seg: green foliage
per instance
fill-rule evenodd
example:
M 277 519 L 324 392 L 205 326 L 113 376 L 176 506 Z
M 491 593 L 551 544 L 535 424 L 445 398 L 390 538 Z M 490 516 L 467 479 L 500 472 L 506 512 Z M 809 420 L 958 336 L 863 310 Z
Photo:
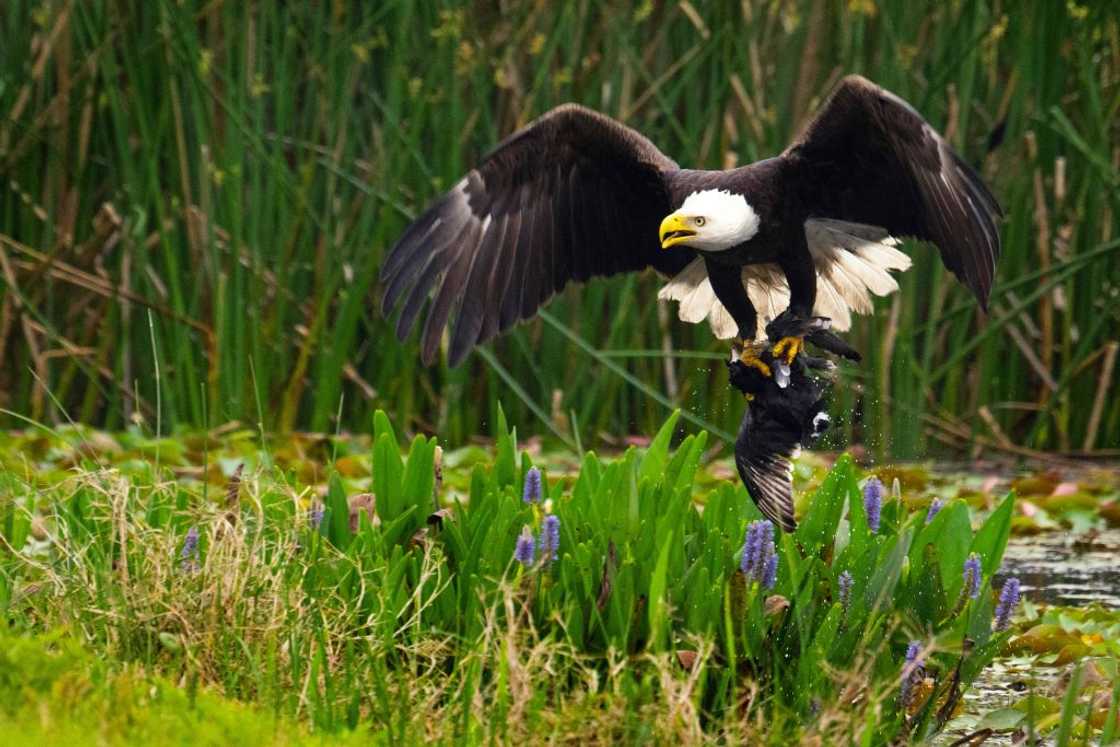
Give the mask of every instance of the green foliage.
M 175 499 L 165 484 L 120 486 L 112 471 L 90 473 L 52 492 L 47 503 L 57 538 L 43 553 L 0 555 L 0 576 L 20 590 L 22 603 L 7 612 L 17 630 L 33 631 L 73 619 L 85 644 L 165 676 L 204 684 L 330 733 L 366 724 L 394 739 L 418 729 L 425 709 L 444 709 L 452 724 L 484 723 L 499 730 L 506 714 L 563 706 L 591 677 L 635 707 L 664 699 L 675 676 L 691 683 L 693 704 L 711 734 L 733 734 L 732 724 L 765 716 L 769 740 L 793 739 L 814 728 L 823 711 L 844 708 L 846 728 L 877 744 L 911 734 L 926 738 L 945 725 L 937 703 L 959 696 L 1005 644 L 1011 633 L 992 634 L 991 571 L 999 567 L 1010 526 L 1010 495 L 973 534 L 969 508 L 953 502 L 926 526 L 924 510 L 910 514 L 899 501 L 887 502 L 879 533 L 867 527 L 854 464 L 844 456 L 808 501 L 799 532 L 777 538 L 778 572 L 774 588 L 764 588 L 738 570 L 744 529 L 760 515 L 737 482 L 722 484 L 696 504 L 695 476 L 708 441 L 705 433 L 687 435 L 673 448 L 678 415 L 672 414 L 645 450 L 632 448 L 610 462 L 588 452 L 574 481 L 547 486 L 542 503 L 523 503 L 521 485 L 532 463 L 498 413 L 501 434 L 493 463 L 474 465 L 469 488 L 441 515 L 433 514 L 435 440 L 417 436 L 403 458 L 387 416 L 375 413 L 373 453 L 377 521 L 351 522 L 347 486 L 337 471 L 328 480 L 322 523 L 316 527 L 283 486 L 260 482 L 243 510 Z M 549 513 L 561 521 L 558 559 L 543 553 L 528 567 L 513 560 L 515 540 L 526 525 L 538 536 Z M 910 640 L 922 641 L 928 689 L 905 709 L 898 695 L 904 652 Z M 985 571 L 981 598 L 961 600 L 960 575 L 969 550 L 981 556 Z M 538 672 L 516 653 L 526 644 L 517 631 L 531 631 L 537 642 L 523 650 L 569 651 L 571 657 Z M 185 532 L 200 527 L 199 565 L 182 562 Z M 835 589 L 844 571 L 854 578 L 850 607 L 842 606 Z M 482 688 L 485 717 L 458 694 Z M 864 694 L 855 707 L 840 694 L 854 686 Z M 755 693 L 746 715 L 737 706 L 749 691 Z M 50 595 L 31 591 L 43 583 L 55 588 Z
M 243 744 L 247 745 L 318 744 L 321 740 L 296 723 L 195 688 L 184 690 L 168 680 L 130 670 L 114 671 L 82 649 L 76 638 L 58 633 L 23 637 L 0 631 L 0 739 L 6 744 L 104 744 L 123 745 L 146 743 L 197 745 Z M 359 735 L 338 735 L 341 743 L 359 743 Z
M 575 100 L 619 117 L 644 132 L 680 163 L 711 168 L 780 153 L 842 72 L 862 72 L 912 101 L 989 180 L 1005 209 L 1004 250 L 988 317 L 927 249 L 908 246 L 916 267 L 901 278 L 902 292 L 850 333 L 866 361 L 846 371 L 834 410 L 855 413 L 837 432 L 898 456 L 919 455 L 936 443 L 1092 450 L 1120 442 L 1120 407 L 1108 345 L 1116 340 L 1120 193 L 1114 155 L 1120 41 L 1115 2 L 962 2 L 570 3 L 383 0 L 373 3 L 216 2 L 209 0 L 54 3 L 6 0 L 0 28 L 0 407 L 41 420 L 62 420 L 46 390 L 78 421 L 121 429 L 137 417 L 169 424 L 263 423 L 270 431 L 362 429 L 376 408 L 392 410 L 401 423 L 463 443 L 481 429 L 497 435 L 497 398 L 523 434 L 550 432 L 573 444 L 607 434 L 650 432 L 674 406 L 716 436 L 734 432 L 741 410 L 719 364 L 727 349 L 704 328 L 660 320 L 653 275 L 601 281 L 562 293 L 543 318 L 518 328 L 458 370 L 420 367 L 414 340 L 401 345 L 374 303 L 381 257 L 411 219 L 502 137 L 555 104 Z

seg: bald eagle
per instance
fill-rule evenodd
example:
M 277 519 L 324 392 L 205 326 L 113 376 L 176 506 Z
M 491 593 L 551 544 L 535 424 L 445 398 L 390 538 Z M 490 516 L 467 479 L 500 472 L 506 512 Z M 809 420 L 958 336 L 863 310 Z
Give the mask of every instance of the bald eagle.
M 986 307 L 1000 250 L 998 203 L 979 177 L 908 103 L 860 76 L 845 77 L 800 137 L 779 156 L 725 172 L 682 169 L 639 133 L 606 116 L 573 104 L 557 107 L 504 141 L 407 228 L 382 265 L 382 311 L 388 316 L 403 301 L 396 332 L 403 341 L 430 300 L 421 340 L 422 359 L 430 365 L 453 316 L 448 362 L 457 366 L 471 349 L 532 315 L 569 282 L 652 268 L 672 278 L 659 295 L 679 302 L 679 317 L 686 322 L 708 321 L 717 337 L 752 341 L 758 333 L 758 313 L 771 320 L 788 307 L 797 317 L 828 316 L 837 330 L 848 329 L 852 312 L 871 312 L 871 294 L 884 295 L 899 288 L 891 273 L 910 266 L 895 237 L 912 237 L 936 244 L 944 263 Z M 796 355 L 801 340 L 789 340 L 789 361 Z

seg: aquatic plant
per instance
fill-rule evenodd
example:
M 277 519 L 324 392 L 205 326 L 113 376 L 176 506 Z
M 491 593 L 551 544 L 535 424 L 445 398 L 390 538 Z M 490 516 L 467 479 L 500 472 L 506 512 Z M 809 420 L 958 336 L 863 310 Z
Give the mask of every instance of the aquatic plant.
M 769 520 L 763 519 L 751 523 L 747 528 L 740 556 L 740 571 L 750 579 L 757 581 L 765 588 L 772 588 L 775 582 L 778 562 L 774 544 L 774 526 Z
M 884 486 L 877 477 L 870 477 L 865 484 L 863 490 L 864 507 L 868 526 L 872 533 L 877 533 L 880 527 Z
M 192 526 L 187 532 L 182 549 L 180 554 L 182 570 L 187 572 L 197 570 L 199 566 L 200 555 L 199 546 L 200 533 L 197 526 Z
M 535 541 L 530 527 L 525 526 L 517 539 L 515 547 L 514 559 L 522 565 L 527 567 L 533 564 L 535 555 Z
M 908 645 L 904 657 L 904 663 L 901 675 L 900 696 L 901 705 L 905 708 L 910 705 L 914 686 L 924 678 L 924 673 L 922 667 L 923 662 L 919 657 L 922 644 L 918 641 L 911 641 Z
M 846 616 L 851 605 L 851 600 L 852 588 L 854 581 L 850 571 L 844 570 L 838 578 L 838 597 L 844 617 Z
M 966 594 L 969 598 L 974 599 L 978 598 L 980 593 L 982 581 L 982 568 L 980 558 L 973 552 L 965 562 L 963 570 L 963 582 L 962 594 Z
M 1020 591 L 1021 585 L 1018 578 L 1012 577 L 1007 579 L 1000 593 L 999 600 L 994 613 L 994 627 L 996 631 L 1004 631 L 1009 628 L 1012 615 L 1020 600 Z
M 558 560 L 559 556 L 560 534 L 560 520 L 555 514 L 548 514 L 543 521 L 538 544 L 540 556 L 544 561 L 551 562 Z
M 925 524 L 929 524 L 933 519 L 941 510 L 944 506 L 944 501 L 939 498 L 934 498 L 931 502 L 928 508 L 925 520 Z
M 526 472 L 523 485 L 522 496 L 522 501 L 527 504 L 534 504 L 540 501 L 542 490 L 540 470 L 534 465 Z
M 494 714 L 513 707 L 506 678 L 533 677 L 532 671 L 566 672 L 538 690 L 551 718 L 592 679 L 597 693 L 644 693 L 626 705 L 666 702 L 663 688 L 686 683 L 703 693 L 704 717 L 689 722 L 697 735 L 732 734 L 744 723 L 768 723 L 769 738 L 796 744 L 802 731 L 842 719 L 848 734 L 874 741 L 927 738 L 942 727 L 927 711 L 905 712 L 898 698 L 907 641 L 894 640 L 903 625 L 945 644 L 923 656 L 932 701 L 945 697 L 967 636 L 970 642 L 959 685 L 965 689 L 1006 642 L 1007 634 L 991 631 L 992 605 L 974 604 L 959 619 L 945 616 L 963 585 L 961 570 L 971 551 L 988 567 L 998 568 L 1012 519 L 1010 496 L 975 525 L 964 501 L 951 501 L 932 522 L 892 500 L 876 534 L 863 527 L 860 476 L 850 456 L 842 456 L 805 501 L 797 532 L 780 535 L 732 480 L 699 491 L 695 479 L 709 446 L 706 432 L 688 434 L 674 447 L 680 417 L 671 417 L 645 447 L 608 460 L 586 452 L 576 473 L 542 503 L 523 503 L 526 456 L 499 411 L 493 458 L 462 469 L 444 464 L 444 485 L 456 486 L 433 513 L 436 439 L 421 434 L 402 444 L 384 412 L 375 414 L 369 477 L 329 475 L 318 529 L 292 499 L 290 476 L 262 465 L 241 486 L 246 519 L 230 525 L 222 511 L 202 512 L 203 494 L 187 482 L 176 483 L 176 500 L 148 471 L 120 485 L 124 500 L 105 501 L 101 477 L 89 477 L 89 487 L 25 488 L 17 500 L 49 504 L 58 561 L 0 552 L 0 605 L 12 625 L 36 625 L 38 620 L 80 620 L 92 647 L 110 645 L 119 656 L 177 677 L 196 671 L 200 691 L 210 687 L 328 730 L 352 729 L 348 714 L 360 713 L 380 729 L 413 708 L 434 709 L 450 723 L 494 724 Z M 0 502 L 2 546 L 23 547 L 30 530 L 17 520 Z M 375 495 L 376 521 L 348 521 L 350 496 Z M 206 578 L 179 573 L 187 534 L 191 534 L 191 560 L 206 551 Z M 417 680 L 402 658 L 438 675 L 419 703 L 412 693 Z M 866 699 L 840 702 L 837 681 L 857 682 Z M 18 611 L 6 590 L 47 584 L 53 592 L 21 596 Z M 741 712 L 744 677 L 759 696 Z M 345 683 L 372 682 L 358 701 Z M 283 667 L 271 664 L 280 645 L 288 653 Z M 157 628 L 135 625 L 136 620 L 158 621 Z

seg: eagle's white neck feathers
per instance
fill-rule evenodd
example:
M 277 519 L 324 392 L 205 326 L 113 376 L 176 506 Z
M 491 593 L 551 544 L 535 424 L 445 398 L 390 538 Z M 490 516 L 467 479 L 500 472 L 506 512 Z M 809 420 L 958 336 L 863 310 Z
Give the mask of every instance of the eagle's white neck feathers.
M 692 218 L 704 218 L 704 225 L 697 229 L 697 234 L 688 241 L 688 246 L 705 251 L 725 251 L 750 239 L 758 232 L 760 220 L 758 215 L 743 195 L 723 190 L 710 189 L 692 193 L 683 202 L 677 213 Z

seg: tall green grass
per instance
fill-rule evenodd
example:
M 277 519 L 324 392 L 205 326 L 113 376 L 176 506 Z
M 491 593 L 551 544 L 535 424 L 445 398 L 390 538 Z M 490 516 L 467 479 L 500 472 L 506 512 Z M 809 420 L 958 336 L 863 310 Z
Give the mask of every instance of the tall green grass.
M 851 338 L 867 355 L 862 367 L 846 367 L 834 410 L 849 413 L 840 435 L 901 457 L 925 453 L 931 445 L 1090 451 L 1120 444 L 1120 404 L 1116 383 L 1120 179 L 1116 159 L 1120 32 L 1114 3 L 964 1 L 921 6 L 902 0 L 705 3 L 386 2 L 373 3 L 8 1 L 0 26 L 0 407 L 37 418 L 61 418 L 49 391 L 73 418 L 115 427 L 156 413 L 156 361 L 165 423 L 204 425 L 239 419 L 277 429 L 354 427 L 384 406 L 409 426 L 457 440 L 492 429 L 499 396 L 523 430 L 557 433 L 571 443 L 653 429 L 673 404 L 722 431 L 733 431 L 742 405 L 725 384 L 722 344 L 659 313 L 652 275 L 595 282 L 552 303 L 548 319 L 525 325 L 458 369 L 420 367 L 414 340 L 401 346 L 375 308 L 380 259 L 410 219 L 500 137 L 557 103 L 574 100 L 623 118 L 683 164 L 719 168 L 772 155 L 783 148 L 842 73 L 861 72 L 911 100 L 990 181 L 1006 210 L 1003 257 L 988 319 L 927 248 L 912 247 L 917 266 L 902 279 L 902 293 L 854 328 Z

